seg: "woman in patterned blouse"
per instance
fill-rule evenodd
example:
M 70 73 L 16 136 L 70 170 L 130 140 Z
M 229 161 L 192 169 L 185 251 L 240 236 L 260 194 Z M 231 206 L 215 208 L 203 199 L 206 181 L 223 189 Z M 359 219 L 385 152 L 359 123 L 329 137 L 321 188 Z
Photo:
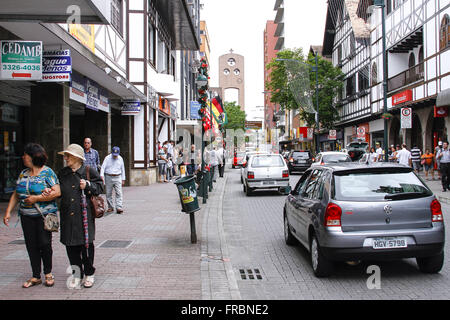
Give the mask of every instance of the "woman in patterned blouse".
M 56 213 L 58 209 L 55 199 L 61 195 L 59 182 L 57 177 L 53 170 L 45 165 L 48 158 L 44 148 L 38 144 L 34 143 L 30 143 L 26 145 L 23 157 L 23 163 L 27 168 L 21 172 L 17 181 L 16 188 L 10 199 L 3 221 L 6 226 L 9 226 L 9 222 L 11 215 L 11 211 L 19 204 L 19 213 L 27 250 L 30 259 L 33 276 L 23 284 L 24 289 L 42 283 L 41 276 L 41 260 L 43 264 L 45 277 L 45 286 L 54 286 L 54 278 L 52 274 L 52 233 L 45 230 L 42 215 L 46 215 L 50 213 Z M 51 195 L 43 195 L 42 192 L 49 188 L 53 191 Z

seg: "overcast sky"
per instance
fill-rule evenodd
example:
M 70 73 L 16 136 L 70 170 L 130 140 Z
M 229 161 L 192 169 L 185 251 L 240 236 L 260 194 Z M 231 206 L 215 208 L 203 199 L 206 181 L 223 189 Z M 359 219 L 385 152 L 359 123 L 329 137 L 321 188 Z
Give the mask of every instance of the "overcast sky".
M 231 48 L 238 54 L 244 55 L 245 61 L 245 89 L 246 111 L 251 119 L 255 106 L 264 106 L 264 76 L 263 37 L 266 21 L 275 19 L 276 11 L 274 11 L 275 0 L 200 0 L 204 5 L 201 15 L 201 19 L 206 21 L 210 38 L 211 54 L 210 68 L 211 86 L 218 86 L 218 56 L 228 53 Z M 306 53 L 310 45 L 321 45 L 323 41 L 326 13 L 326 0 L 296 0 L 304 3 L 305 9 L 298 13 L 298 19 L 302 21 L 304 32 L 299 32 L 298 47 L 302 47 Z

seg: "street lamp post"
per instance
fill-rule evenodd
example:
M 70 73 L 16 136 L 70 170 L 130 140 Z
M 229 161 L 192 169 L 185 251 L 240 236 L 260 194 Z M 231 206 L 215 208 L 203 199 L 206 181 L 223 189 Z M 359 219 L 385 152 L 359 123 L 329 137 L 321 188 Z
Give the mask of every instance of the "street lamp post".
M 320 153 L 319 144 L 320 129 L 319 126 L 319 109 L 318 82 L 318 56 L 316 51 L 315 53 L 315 66 L 312 66 L 302 61 L 301 61 L 294 59 L 277 58 L 276 61 L 295 61 L 295 62 L 303 64 L 311 68 L 311 71 L 315 72 L 316 82 L 315 88 L 316 94 L 316 102 L 315 121 L 317 129 L 316 142 L 316 153 Z
M 201 177 L 202 177 L 201 181 L 201 185 L 202 203 L 204 204 L 208 201 L 206 201 L 208 194 L 208 189 L 205 172 L 205 162 L 204 158 L 205 142 L 203 138 L 205 133 L 203 122 L 203 117 L 202 120 L 202 125 L 201 123 L 202 128 L 201 133 L 202 131 L 201 144 Z M 200 73 L 196 80 L 196 83 L 199 89 L 206 89 L 207 83 L 208 85 L 208 80 L 206 76 L 201 72 Z M 202 105 L 202 109 L 204 108 L 204 104 L 201 100 Z M 204 115 L 204 113 L 202 113 L 202 118 Z
M 387 64 L 386 41 L 386 34 L 385 11 L 385 0 L 374 0 L 373 6 L 381 8 L 382 28 L 382 40 L 383 62 L 383 105 L 384 103 L 383 109 L 383 113 L 386 114 L 388 113 L 387 104 L 387 79 L 388 75 Z M 388 134 L 387 130 L 388 126 L 388 121 L 387 117 L 384 117 L 384 161 L 388 163 Z

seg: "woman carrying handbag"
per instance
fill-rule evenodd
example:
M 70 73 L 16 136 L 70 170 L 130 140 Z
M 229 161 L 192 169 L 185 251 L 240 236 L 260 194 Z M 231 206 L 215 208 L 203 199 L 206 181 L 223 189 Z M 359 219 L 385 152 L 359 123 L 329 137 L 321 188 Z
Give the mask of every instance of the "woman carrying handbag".
M 19 203 L 19 214 L 24 236 L 26 247 L 30 259 L 33 276 L 23 284 L 23 288 L 28 288 L 42 283 L 41 276 L 41 262 L 43 265 L 45 280 L 44 284 L 49 287 L 53 286 L 55 281 L 52 271 L 52 233 L 44 229 L 45 225 L 44 222 L 46 217 L 51 214 L 57 214 L 58 208 L 55 199 L 61 195 L 58 179 L 53 170 L 45 165 L 48 158 L 45 150 L 41 145 L 34 143 L 30 143 L 25 146 L 23 158 L 23 162 L 26 168 L 20 174 L 16 184 L 16 188 L 11 197 L 3 220 L 5 225 L 9 227 L 9 221 L 13 210 Z M 43 190 L 51 190 L 51 194 L 45 194 Z
M 87 168 L 84 164 L 84 150 L 80 145 L 72 144 L 65 149 L 57 154 L 63 155 L 66 165 L 58 174 L 61 188 L 61 236 L 60 240 L 66 247 L 67 254 L 71 265 L 73 269 L 73 274 L 68 283 L 69 289 L 78 288 L 82 283 L 85 288 L 93 287 L 95 270 L 94 263 L 95 218 L 90 199 L 91 196 L 96 196 L 103 192 L 103 182 L 95 168 L 89 168 L 90 179 L 87 181 Z

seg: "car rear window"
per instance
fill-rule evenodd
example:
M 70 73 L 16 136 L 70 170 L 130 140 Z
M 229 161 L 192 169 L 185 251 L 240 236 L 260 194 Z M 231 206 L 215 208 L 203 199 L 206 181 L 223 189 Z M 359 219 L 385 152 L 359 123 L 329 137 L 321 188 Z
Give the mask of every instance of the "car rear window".
M 353 142 L 355 143 L 351 143 L 348 145 L 348 149 L 349 148 L 364 149 L 363 150 L 367 148 L 368 147 L 368 143 L 363 143 Z
M 309 152 L 293 152 L 292 157 L 295 158 L 305 159 L 309 159 L 310 155 L 309 156 Z
M 345 201 L 357 201 L 366 202 L 377 201 L 398 200 L 416 198 L 431 196 L 432 193 L 413 172 L 397 173 L 381 173 L 377 172 L 369 173 L 353 173 L 342 175 L 334 175 L 334 196 L 336 200 Z
M 344 154 L 337 154 L 327 155 L 323 155 L 323 157 L 322 161 L 326 163 L 332 163 L 347 162 L 351 162 L 351 158 L 346 154 L 342 153 Z
M 260 156 L 254 156 L 252 162 L 251 166 L 256 168 L 261 167 L 283 167 L 285 164 L 282 158 L 278 155 L 272 155 L 274 156 L 268 155 L 262 155 Z

